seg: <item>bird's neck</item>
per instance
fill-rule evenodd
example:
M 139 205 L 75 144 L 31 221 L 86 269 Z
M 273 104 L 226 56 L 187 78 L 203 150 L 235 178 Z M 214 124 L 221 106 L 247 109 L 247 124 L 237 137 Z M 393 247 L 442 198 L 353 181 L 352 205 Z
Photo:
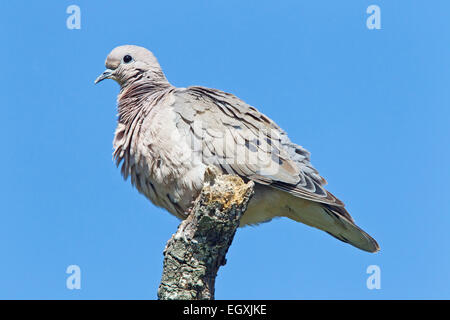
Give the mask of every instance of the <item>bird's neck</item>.
M 168 81 L 164 78 L 149 81 L 145 78 L 124 86 L 121 86 L 121 90 L 118 96 L 118 112 L 119 122 L 124 123 L 128 123 L 136 117 L 144 107 L 151 105 L 152 96 L 158 96 L 172 87 Z M 146 101 L 151 103 L 143 103 Z

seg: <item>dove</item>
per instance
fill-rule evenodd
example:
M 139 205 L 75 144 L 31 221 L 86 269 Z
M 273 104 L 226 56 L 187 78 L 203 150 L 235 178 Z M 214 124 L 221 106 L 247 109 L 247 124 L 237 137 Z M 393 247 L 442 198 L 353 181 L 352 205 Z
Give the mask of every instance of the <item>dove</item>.
M 286 217 L 323 231 L 340 240 L 368 252 L 379 252 L 379 246 L 375 240 L 358 226 L 345 208 L 344 203 L 324 188 L 327 182 L 311 164 L 309 152 L 303 147 L 292 142 L 284 131 L 270 118 L 234 95 L 220 90 L 197 86 L 182 88 L 172 86 L 166 78 L 155 56 L 147 48 L 131 45 L 115 47 L 108 55 L 105 64 L 107 69 L 96 79 L 95 83 L 108 79 L 115 80 L 121 87 L 117 98 L 118 120 L 113 142 L 113 156 L 125 180 L 130 179 L 133 186 L 156 206 L 164 208 L 180 219 L 186 219 L 193 202 L 199 194 L 204 184 L 204 175 L 207 167 L 212 166 L 221 172 L 239 176 L 245 181 L 253 181 L 255 193 L 240 221 L 240 227 L 267 222 L 277 217 Z

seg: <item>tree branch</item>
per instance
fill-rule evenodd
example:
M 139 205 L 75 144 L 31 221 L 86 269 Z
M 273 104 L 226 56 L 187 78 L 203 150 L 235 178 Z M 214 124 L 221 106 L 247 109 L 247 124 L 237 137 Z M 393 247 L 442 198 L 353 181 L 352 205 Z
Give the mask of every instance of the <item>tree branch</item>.
M 164 253 L 164 262 L 162 280 L 158 290 L 158 299 L 163 300 L 187 300 L 214 299 L 215 280 L 219 268 L 226 263 L 226 254 L 233 239 L 241 217 L 245 211 L 248 203 L 253 194 L 253 182 L 244 183 L 240 177 L 229 175 L 222 175 L 213 167 L 208 167 L 205 174 L 205 184 L 187 219 L 181 222 L 176 232 L 167 243 Z

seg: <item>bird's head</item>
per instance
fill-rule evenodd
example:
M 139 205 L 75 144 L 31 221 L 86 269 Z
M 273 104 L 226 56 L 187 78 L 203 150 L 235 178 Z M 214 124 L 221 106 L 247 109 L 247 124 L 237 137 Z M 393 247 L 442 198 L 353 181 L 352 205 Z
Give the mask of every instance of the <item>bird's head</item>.
M 114 48 L 109 54 L 106 59 L 105 65 L 107 69 L 95 80 L 95 84 L 105 79 L 112 79 L 119 83 L 122 88 L 137 81 L 162 82 L 160 81 L 167 82 L 167 81 L 155 56 L 148 50 L 142 47 L 131 45 L 125 45 Z

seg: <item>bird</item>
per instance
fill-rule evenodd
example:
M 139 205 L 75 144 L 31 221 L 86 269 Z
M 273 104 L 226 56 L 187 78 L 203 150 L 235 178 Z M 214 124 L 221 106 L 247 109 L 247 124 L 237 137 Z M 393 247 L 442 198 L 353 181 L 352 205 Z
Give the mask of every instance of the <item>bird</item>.
M 309 151 L 289 139 L 287 133 L 268 117 L 233 94 L 203 86 L 175 87 L 169 83 L 155 55 L 144 47 L 133 45 L 123 45 L 115 48 L 108 54 L 105 64 L 106 70 L 93 82 L 98 83 L 106 79 L 115 80 L 120 86 L 117 102 L 118 118 L 113 143 L 113 157 L 125 180 L 130 179 L 132 185 L 155 205 L 163 208 L 180 219 L 187 219 L 193 202 L 203 187 L 206 167 L 211 166 L 224 173 L 236 175 L 247 181 L 254 181 L 254 194 L 238 226 L 257 225 L 277 217 L 285 217 L 321 230 L 342 241 L 367 252 L 378 252 L 380 248 L 376 240 L 358 226 L 341 201 L 324 187 L 327 183 L 311 163 Z

